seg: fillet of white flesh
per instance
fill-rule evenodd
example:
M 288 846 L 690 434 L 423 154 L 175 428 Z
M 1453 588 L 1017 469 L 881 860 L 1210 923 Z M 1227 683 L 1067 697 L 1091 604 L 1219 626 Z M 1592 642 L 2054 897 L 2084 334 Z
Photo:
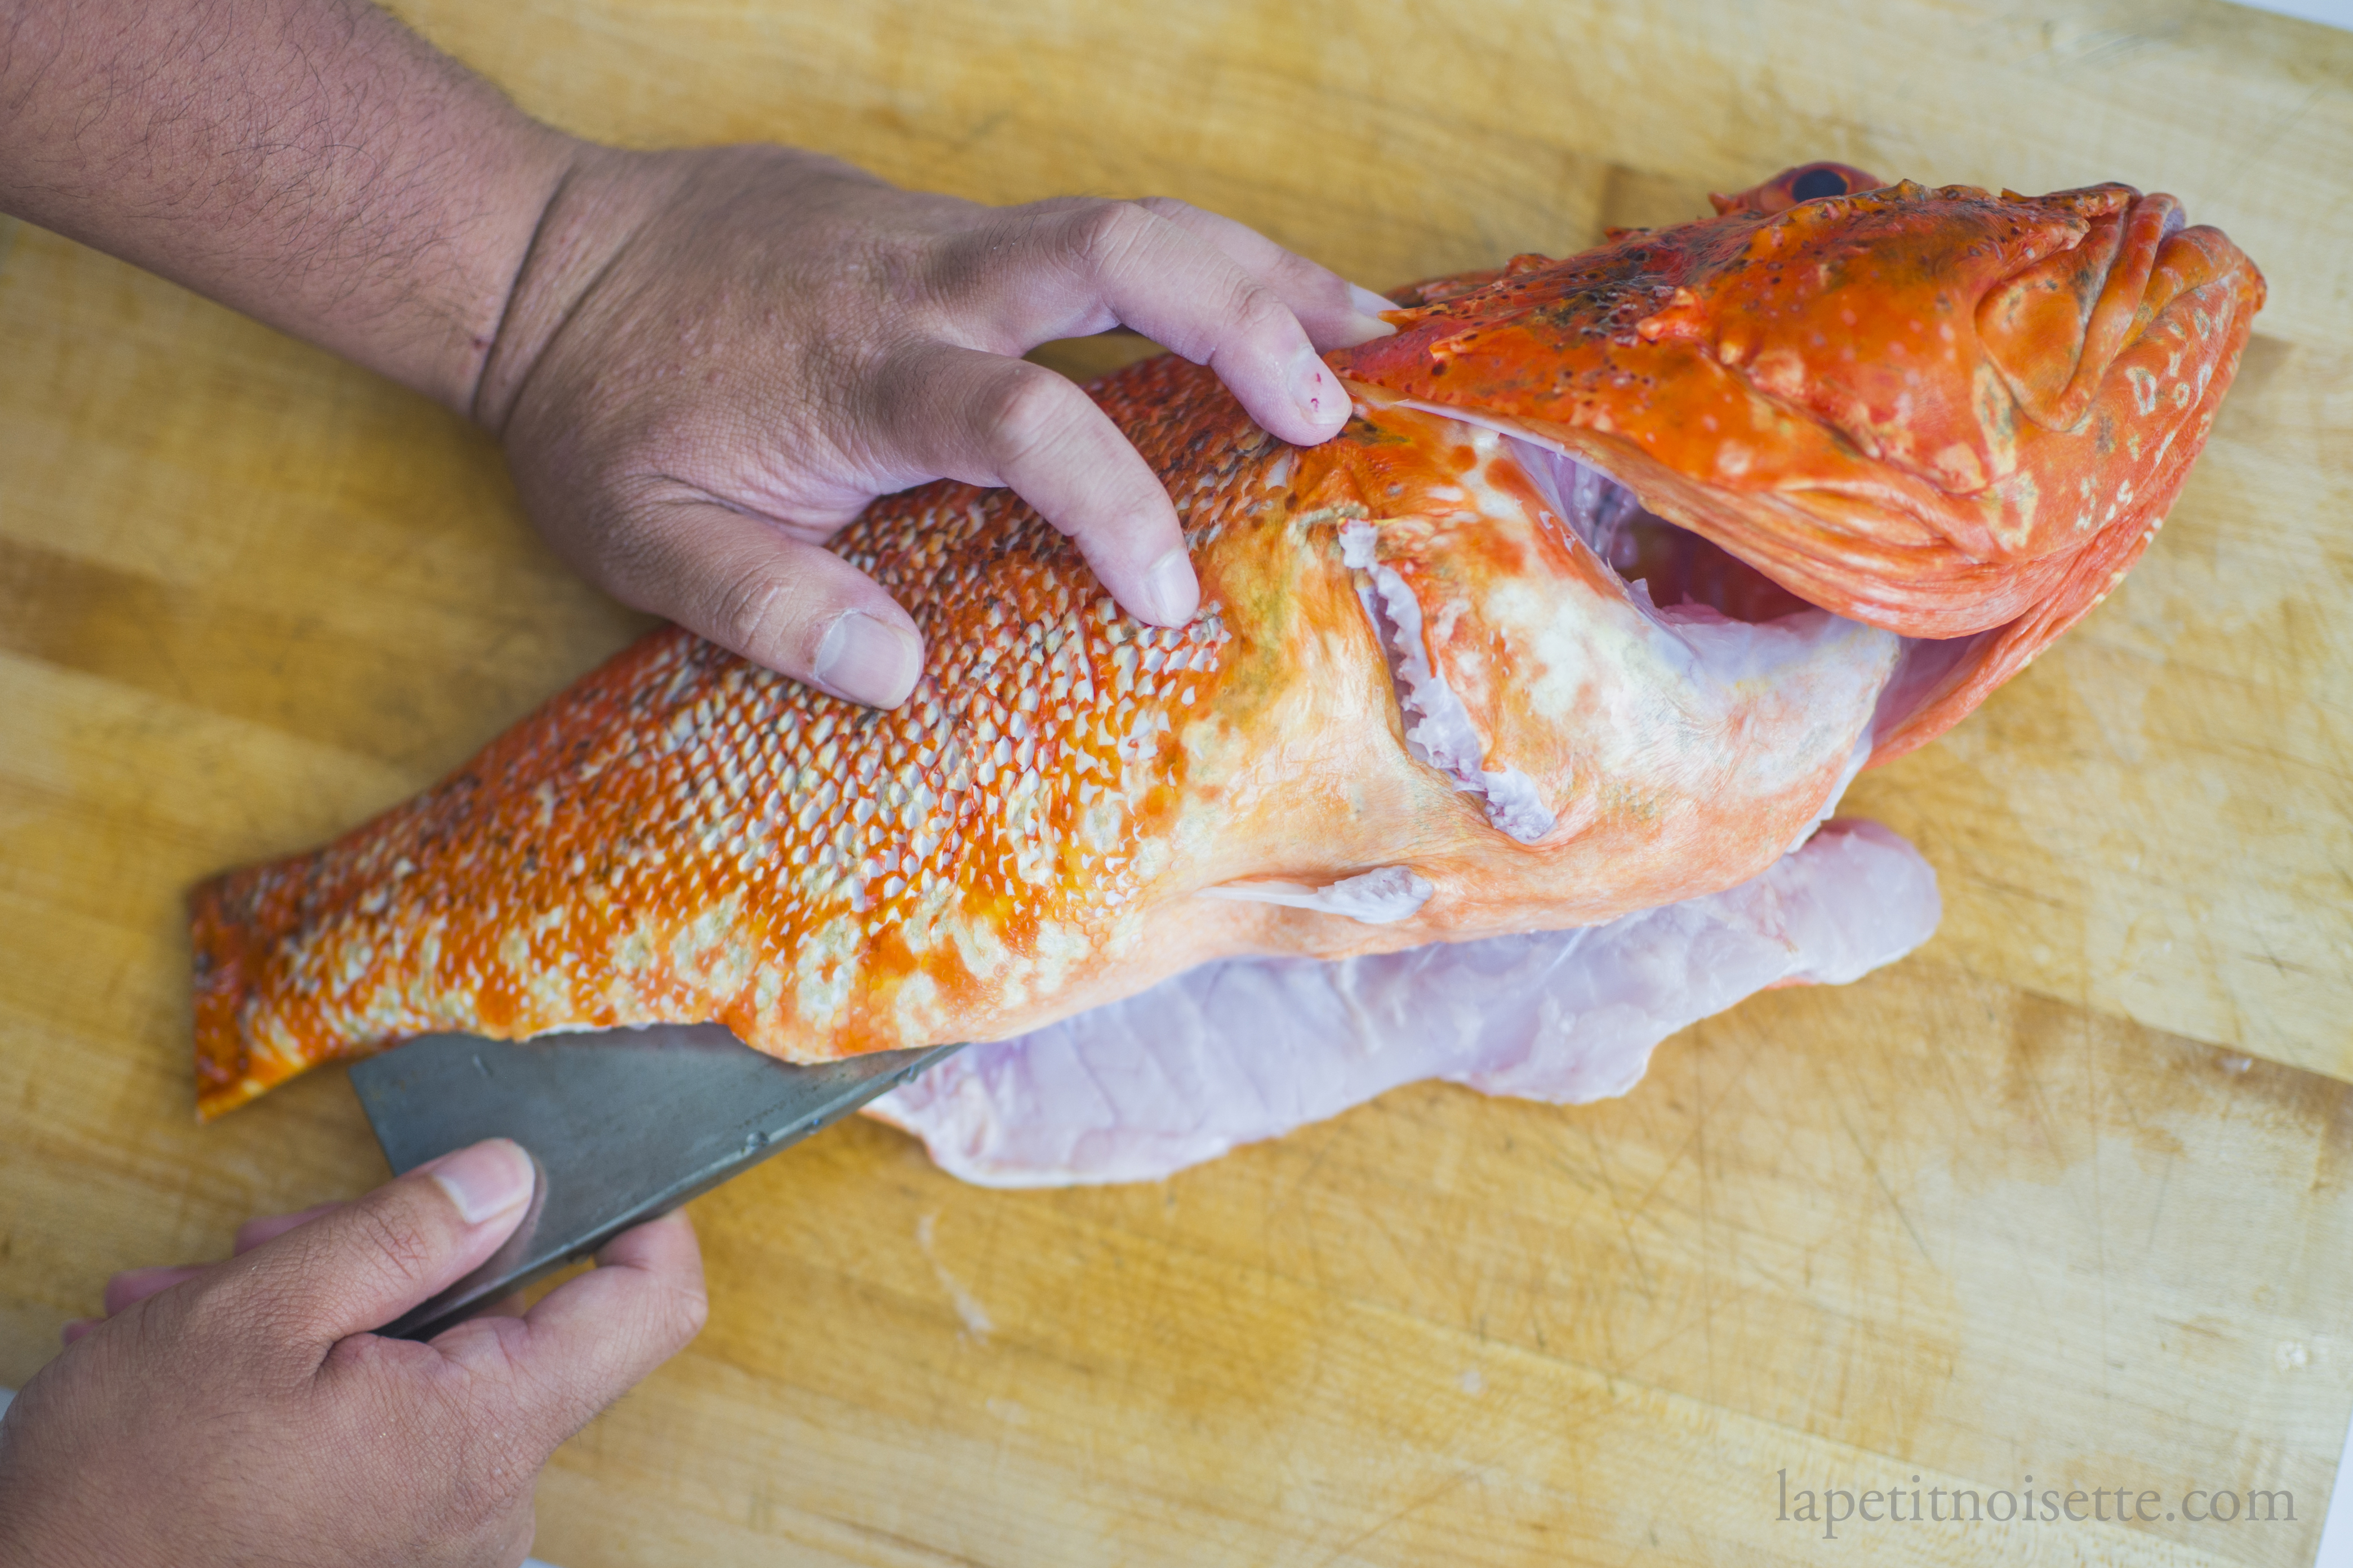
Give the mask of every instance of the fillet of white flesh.
M 1908 952 L 1933 933 L 1941 910 L 1933 870 L 1899 836 L 1874 822 L 1838 820 L 1750 882 L 1591 928 L 1489 939 L 1344 960 L 1240 959 L 1204 964 L 1138 995 L 1016 1038 L 972 1046 L 870 1106 L 869 1112 L 917 1136 L 943 1170 L 978 1185 L 1026 1187 L 1149 1181 L 1338 1113 L 1403 1084 L 1433 1078 L 1497 1095 L 1575 1104 L 1627 1092 L 1666 1037 L 1778 982 L 1847 983 Z

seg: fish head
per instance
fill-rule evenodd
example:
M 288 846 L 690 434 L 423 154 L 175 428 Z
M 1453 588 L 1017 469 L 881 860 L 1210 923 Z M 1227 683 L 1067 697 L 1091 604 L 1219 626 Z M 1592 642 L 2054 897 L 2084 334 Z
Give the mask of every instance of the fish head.
M 1602 247 L 1563 259 L 1522 255 L 1499 271 L 1418 285 L 1390 318 L 1397 333 L 1329 356 L 1365 406 L 1430 410 L 1501 431 L 1602 473 L 1637 497 L 1645 514 L 1690 532 L 1806 604 L 1920 643 L 1909 709 L 1881 724 L 1874 756 L 1883 761 L 1941 733 L 2106 593 L 2150 540 L 2203 444 L 2265 293 L 2261 272 L 2216 228 L 2187 226 L 2178 201 L 2113 183 L 2034 197 L 1963 186 L 1881 185 L 1844 164 L 1804 164 L 1718 204 L 1717 216 L 1669 227 L 1616 232 Z

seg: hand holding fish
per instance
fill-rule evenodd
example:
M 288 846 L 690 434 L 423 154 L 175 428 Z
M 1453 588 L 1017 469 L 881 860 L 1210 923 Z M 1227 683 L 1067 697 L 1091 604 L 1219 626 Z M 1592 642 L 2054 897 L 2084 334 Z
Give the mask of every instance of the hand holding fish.
M 1317 354 L 1390 331 L 1361 310 L 1387 304 L 1238 224 L 1173 201 L 1057 200 L 1004 210 L 895 188 L 828 158 L 772 146 L 641 154 L 600 147 L 545 127 L 362 0 L 116 3 L 70 8 L 0 5 L 0 208 L 131 260 L 406 384 L 503 434 L 527 510 L 563 555 L 599 585 L 763 664 L 857 701 L 895 706 L 918 679 L 923 651 L 912 618 L 874 582 L 818 546 L 875 497 L 943 477 L 1011 487 L 1076 542 L 1107 589 L 1144 621 L 1183 624 L 1199 599 L 1173 507 L 1156 477 L 1104 414 L 1066 380 L 1017 357 L 1041 342 L 1128 324 L 1213 370 L 1258 421 L 1286 441 L 1312 446 L 1341 429 L 1348 401 Z
M 1296 445 L 1317 445 L 1342 428 L 1349 401 L 1319 353 L 1393 331 L 1361 310 L 1388 304 L 1232 221 L 1171 200 L 1059 199 L 1003 210 L 895 187 L 827 157 L 771 146 L 646 155 L 585 149 L 549 205 L 474 398 L 474 413 L 503 435 L 526 505 L 542 531 L 581 573 L 626 601 L 659 612 L 749 658 L 851 700 L 891 708 L 904 700 L 923 668 L 923 642 L 905 607 L 823 542 L 879 496 L 944 477 L 1014 490 L 1076 543 L 1097 578 L 1142 621 L 1174 626 L 1192 619 L 1200 595 L 1164 483 L 1105 412 L 1067 379 L 1018 358 L 1038 343 L 1127 324 L 1213 370 L 1261 425 Z

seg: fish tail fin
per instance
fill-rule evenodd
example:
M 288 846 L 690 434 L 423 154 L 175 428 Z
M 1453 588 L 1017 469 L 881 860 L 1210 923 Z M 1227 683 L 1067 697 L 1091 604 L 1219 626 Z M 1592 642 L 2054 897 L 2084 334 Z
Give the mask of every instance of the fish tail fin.
M 290 921 L 272 919 L 260 896 L 260 880 L 251 868 L 214 877 L 192 889 L 189 898 L 193 962 L 193 1004 L 196 1100 L 199 1118 L 207 1121 L 257 1096 L 268 1085 L 257 1068 L 246 1016 L 268 966 L 269 955 Z

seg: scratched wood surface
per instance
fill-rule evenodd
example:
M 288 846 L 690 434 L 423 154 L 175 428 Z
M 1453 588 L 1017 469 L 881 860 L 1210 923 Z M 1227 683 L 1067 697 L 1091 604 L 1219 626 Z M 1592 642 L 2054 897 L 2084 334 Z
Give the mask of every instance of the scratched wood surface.
M 894 1133 L 859 1124 L 791 1152 L 696 1205 L 715 1300 L 704 1338 L 560 1453 L 543 1483 L 541 1554 L 569 1568 L 656 1563 L 2309 1563 L 2353 1393 L 2353 37 L 2209 2 L 2067 5 L 1069 4 L 1024 7 L 408 0 L 395 8 L 560 124 L 639 145 L 769 136 L 838 152 L 898 180 L 1003 201 L 1071 190 L 1176 194 L 1227 210 L 1375 285 L 1700 212 L 1704 195 L 1819 155 L 1898 174 L 2042 190 L 2108 177 L 2173 191 L 2258 258 L 2274 295 L 2208 454 L 2151 554 L 2116 596 L 1956 735 L 1859 784 L 1854 803 L 1913 836 L 1944 878 L 1945 929 L 1912 961 L 1846 990 L 1766 995 L 1670 1043 L 1627 1100 L 1563 1111 L 1425 1086 L 1159 1186 L 1006 1196 L 956 1186 Z M 570 579 L 522 529 L 493 447 L 439 410 L 103 258 L 19 227 L 0 260 L 0 1383 L 22 1384 L 115 1268 L 219 1253 L 240 1217 L 362 1190 L 384 1172 L 340 1073 L 321 1073 L 208 1130 L 191 1123 L 180 890 L 205 871 L 304 846 L 424 784 L 641 625 Z M 1791 1489 L 2082 1487 L 2293 1491 L 2294 1521 L 1810 1526 L 1778 1517 Z

